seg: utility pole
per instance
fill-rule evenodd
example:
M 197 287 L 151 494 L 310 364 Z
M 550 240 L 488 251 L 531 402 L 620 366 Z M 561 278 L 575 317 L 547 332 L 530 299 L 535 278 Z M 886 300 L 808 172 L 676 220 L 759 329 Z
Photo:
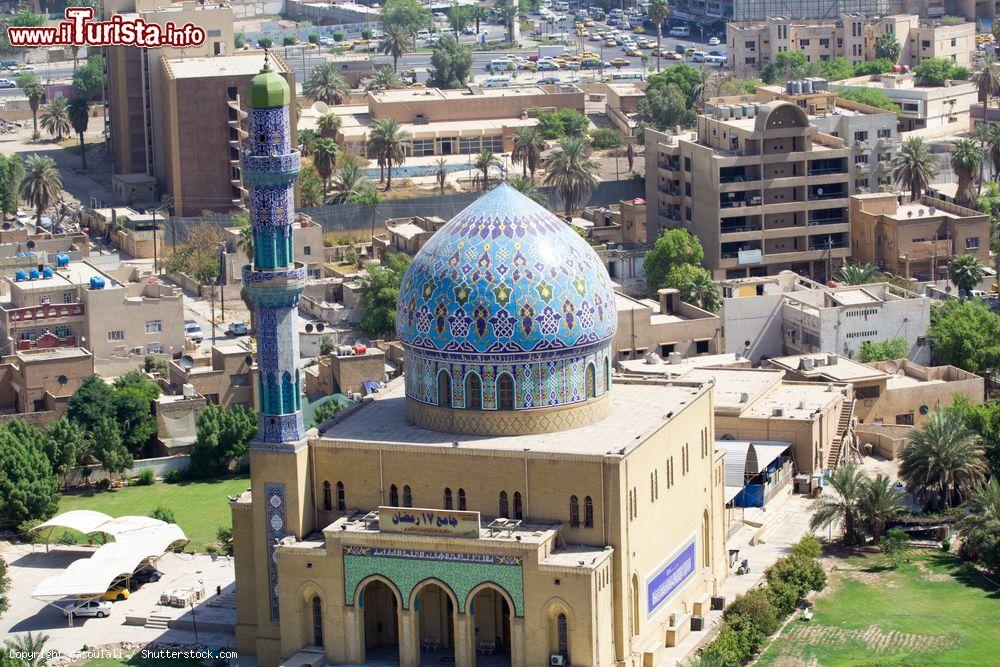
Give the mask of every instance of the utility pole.
M 219 277 L 217 280 L 221 285 L 222 290 L 221 295 L 221 318 L 224 323 L 225 320 L 225 286 L 226 282 L 225 271 L 225 263 L 224 261 L 225 255 L 224 251 L 226 247 L 225 242 L 220 242 L 218 245 L 219 257 Z

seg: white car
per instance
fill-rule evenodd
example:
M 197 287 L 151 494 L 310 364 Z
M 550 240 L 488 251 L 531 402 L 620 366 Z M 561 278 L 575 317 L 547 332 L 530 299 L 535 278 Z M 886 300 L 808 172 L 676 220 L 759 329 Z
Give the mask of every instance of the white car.
M 84 602 L 71 602 L 63 607 L 65 612 L 75 617 L 92 617 L 103 618 L 111 615 L 112 605 L 111 601 L 104 601 L 97 599 L 92 599 Z
M 720 41 L 718 37 L 712 37 L 708 40 L 708 45 L 713 46 L 719 45 Z
M 189 340 L 199 343 L 203 340 L 203 333 L 199 324 L 193 321 L 185 322 L 184 336 Z
M 24 211 L 18 211 L 16 217 L 18 223 L 22 225 L 26 225 L 32 220 L 32 216 L 28 213 Z

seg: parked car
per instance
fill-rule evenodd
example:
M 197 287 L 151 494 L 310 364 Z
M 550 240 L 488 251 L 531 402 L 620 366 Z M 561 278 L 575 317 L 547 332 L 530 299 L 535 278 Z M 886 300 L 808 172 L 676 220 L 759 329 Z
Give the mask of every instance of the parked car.
M 122 601 L 128 599 L 130 594 L 128 588 L 121 586 L 115 586 L 107 590 L 101 597 L 100 600 L 109 602 L 116 601 Z
M 630 64 L 629 60 L 625 58 L 618 57 L 611 60 L 611 65 L 617 67 L 622 67 L 626 66 Z
M 641 51 L 635 47 L 630 47 L 625 50 L 625 55 L 632 57 L 641 57 L 642 55 Z
M 111 615 L 112 606 L 111 602 L 92 599 L 82 603 L 77 601 L 66 604 L 63 608 L 67 614 L 74 616 L 103 618 Z
M 713 46 L 719 45 L 720 41 L 718 37 L 712 36 L 708 41 L 708 45 Z
M 543 77 L 537 80 L 537 84 L 542 85 L 554 85 L 560 82 L 557 77 L 550 76 L 548 77 Z
M 186 339 L 199 343 L 203 340 L 203 333 L 200 325 L 193 321 L 186 321 L 185 324 L 184 334 Z
M 227 334 L 234 336 L 243 336 L 249 334 L 249 329 L 245 322 L 240 321 L 236 321 L 229 324 L 227 328 Z
M 141 570 L 132 577 L 132 581 L 141 584 L 159 581 L 162 577 L 163 573 L 152 567 L 147 567 Z

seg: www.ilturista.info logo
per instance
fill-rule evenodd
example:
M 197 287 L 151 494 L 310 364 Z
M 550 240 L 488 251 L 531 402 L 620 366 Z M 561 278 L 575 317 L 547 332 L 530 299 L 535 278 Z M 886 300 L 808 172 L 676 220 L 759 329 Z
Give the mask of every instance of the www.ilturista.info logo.
M 148 23 L 140 18 L 115 15 L 105 21 L 93 21 L 94 9 L 89 7 L 69 7 L 64 10 L 65 19 L 54 26 L 36 27 L 7 27 L 9 43 L 15 47 L 64 46 L 98 46 L 121 45 L 149 48 L 168 46 L 180 48 L 201 45 L 205 40 L 206 34 L 204 29 L 188 22 L 180 26 L 168 21 L 163 25 Z

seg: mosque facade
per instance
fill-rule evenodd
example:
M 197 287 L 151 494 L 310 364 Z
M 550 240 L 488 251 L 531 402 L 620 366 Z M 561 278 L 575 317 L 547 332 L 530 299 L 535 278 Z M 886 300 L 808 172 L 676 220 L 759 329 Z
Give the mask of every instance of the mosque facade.
M 266 69 L 249 84 L 251 150 L 244 159 L 254 233 L 253 263 L 243 273 L 255 317 L 261 384 L 259 434 L 250 451 L 251 489 L 231 503 L 235 542 L 238 649 L 267 666 L 285 664 L 509 665 L 513 667 L 556 665 L 652 665 L 660 652 L 698 627 L 692 619 L 705 613 L 727 571 L 723 529 L 723 460 L 713 447 L 711 384 L 615 381 L 610 350 L 617 324 L 611 280 L 593 250 L 560 219 L 504 184 L 489 192 L 445 225 L 418 253 L 401 283 L 396 328 L 405 353 L 404 376 L 340 415 L 323 433 L 303 430 L 294 319 L 305 276 L 292 253 L 293 186 L 299 163 L 289 132 L 290 93 L 282 77 Z

